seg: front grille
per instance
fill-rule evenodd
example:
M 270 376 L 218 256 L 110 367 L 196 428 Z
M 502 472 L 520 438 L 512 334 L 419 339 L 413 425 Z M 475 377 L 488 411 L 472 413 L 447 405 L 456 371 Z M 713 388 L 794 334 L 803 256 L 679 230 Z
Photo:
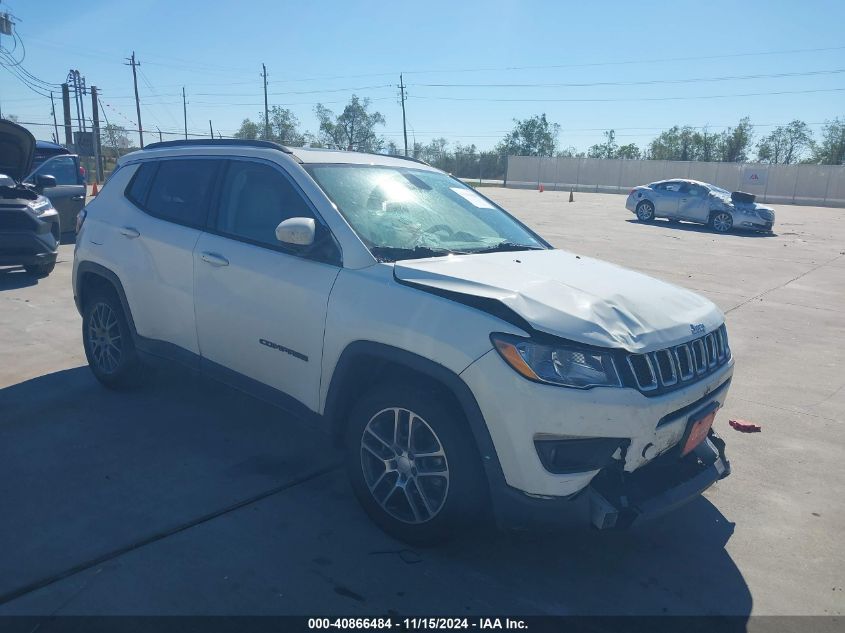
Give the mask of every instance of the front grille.
M 726 328 L 723 324 L 720 328 L 702 337 L 680 345 L 645 354 L 627 354 L 627 363 L 633 383 L 640 391 L 648 395 L 654 395 L 685 386 L 702 378 L 727 363 L 730 358 L 730 349 L 728 343 Z
M 25 212 L 19 211 L 2 211 L 0 214 L 0 231 L 30 231 L 37 228 L 37 221 Z

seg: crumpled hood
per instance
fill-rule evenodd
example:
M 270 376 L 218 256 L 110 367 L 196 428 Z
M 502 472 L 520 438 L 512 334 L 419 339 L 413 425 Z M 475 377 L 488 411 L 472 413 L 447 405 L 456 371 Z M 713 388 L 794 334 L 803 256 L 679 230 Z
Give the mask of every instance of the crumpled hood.
M 708 333 L 724 323 L 724 315 L 712 302 L 690 291 L 603 261 L 578 256 L 562 250 L 541 250 L 453 256 L 401 261 L 394 264 L 394 277 L 405 283 L 442 292 L 497 300 L 512 310 L 537 330 L 575 341 L 604 347 L 623 348 L 634 353 L 664 348 L 701 335 L 701 324 Z
M 6 174 L 17 182 L 19 182 L 28 175 L 31 168 L 35 147 L 35 140 L 33 136 L 26 128 L 7 120 L 0 120 L 0 173 Z

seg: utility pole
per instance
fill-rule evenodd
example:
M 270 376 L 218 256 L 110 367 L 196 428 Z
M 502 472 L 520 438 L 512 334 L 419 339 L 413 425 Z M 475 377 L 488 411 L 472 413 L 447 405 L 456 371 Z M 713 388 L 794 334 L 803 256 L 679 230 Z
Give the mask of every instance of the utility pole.
M 212 122 L 213 121 L 209 120 L 209 124 L 210 134 L 212 140 L 214 139 L 214 135 L 213 131 Z
M 263 77 L 264 99 L 265 110 L 264 113 L 265 122 L 264 137 L 265 140 L 269 139 L 269 121 L 268 104 L 267 81 L 267 76 L 266 67 L 264 63 L 262 63 L 262 67 L 263 71 L 262 75 Z
M 92 109 L 92 142 L 96 165 L 96 183 L 103 181 L 103 169 L 101 145 L 99 124 L 98 93 L 96 86 L 91 85 Z
M 136 67 L 141 65 L 135 59 L 135 54 L 133 50 L 131 57 L 127 59 L 128 63 L 124 65 L 130 65 L 132 68 L 136 108 L 139 137 L 140 148 L 144 149 L 143 130 L 141 119 L 140 103 L 139 98 Z
M 59 144 L 59 137 L 55 107 L 53 92 L 51 90 L 50 94 L 52 115 L 54 123 L 54 133 L 55 131 L 54 139 L 55 143 Z
M 162 133 L 159 127 L 157 125 L 156 127 L 158 131 L 159 137 L 159 142 L 163 142 Z
M 65 134 L 65 143 L 69 150 L 73 148 L 71 113 L 69 91 L 69 83 L 63 83 L 61 87 L 62 91 L 63 111 Z
M 408 144 L 406 120 L 405 103 L 407 97 L 405 91 L 406 87 L 403 80 L 403 76 L 400 72 L 400 96 L 402 109 L 403 123 L 404 149 L 404 155 L 408 157 Z
M 185 139 L 186 140 L 188 139 L 187 124 L 187 117 L 186 104 L 185 89 L 183 85 L 182 89 L 183 107 L 184 133 Z
M 85 82 L 85 77 L 80 76 L 78 69 L 76 73 L 78 85 L 77 90 L 82 92 L 79 93 L 79 98 L 81 113 L 81 127 L 83 132 L 87 131 L 85 118 L 84 105 L 84 97 L 87 92 Z

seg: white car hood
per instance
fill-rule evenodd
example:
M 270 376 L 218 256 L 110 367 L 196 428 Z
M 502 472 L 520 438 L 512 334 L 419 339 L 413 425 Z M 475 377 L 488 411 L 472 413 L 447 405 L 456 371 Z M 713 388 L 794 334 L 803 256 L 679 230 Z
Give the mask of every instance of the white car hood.
M 537 330 L 578 342 L 605 347 L 622 348 L 632 352 L 646 352 L 677 344 L 718 328 L 724 321 L 724 315 L 712 302 L 690 291 L 603 261 L 578 256 L 562 250 L 540 250 L 453 256 L 401 261 L 394 264 L 394 277 L 403 282 L 436 290 L 497 300 L 515 312 Z

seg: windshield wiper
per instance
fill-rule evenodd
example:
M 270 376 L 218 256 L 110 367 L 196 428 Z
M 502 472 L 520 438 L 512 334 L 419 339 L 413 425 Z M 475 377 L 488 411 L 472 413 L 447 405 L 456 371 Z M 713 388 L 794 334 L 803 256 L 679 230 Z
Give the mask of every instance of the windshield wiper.
M 393 262 L 406 259 L 412 259 L 443 256 L 450 254 L 465 254 L 460 251 L 455 251 L 443 248 L 436 248 L 418 245 L 412 248 L 407 248 L 388 246 L 374 246 L 370 249 L 373 255 L 381 262 Z
M 470 251 L 473 254 L 516 251 L 537 250 L 546 250 L 541 246 L 535 246 L 523 244 L 519 244 L 508 241 L 502 241 L 492 246 L 480 249 L 474 249 Z

